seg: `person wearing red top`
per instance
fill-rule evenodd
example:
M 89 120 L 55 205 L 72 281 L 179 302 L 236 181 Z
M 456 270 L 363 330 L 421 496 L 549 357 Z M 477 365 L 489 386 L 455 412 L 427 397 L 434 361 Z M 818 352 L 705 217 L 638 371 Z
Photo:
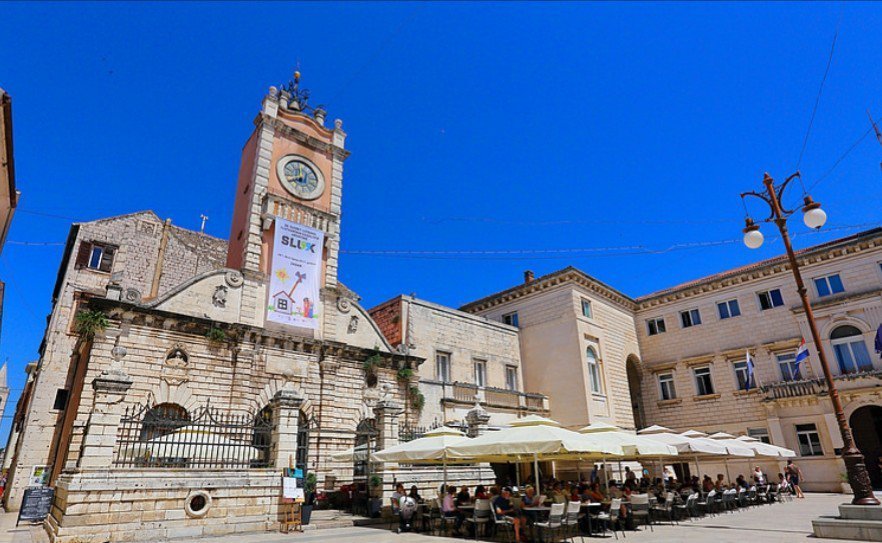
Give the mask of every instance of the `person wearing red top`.
M 478 485 L 475 491 L 474 498 L 475 500 L 480 499 L 489 499 L 489 495 L 485 489 L 484 485 Z

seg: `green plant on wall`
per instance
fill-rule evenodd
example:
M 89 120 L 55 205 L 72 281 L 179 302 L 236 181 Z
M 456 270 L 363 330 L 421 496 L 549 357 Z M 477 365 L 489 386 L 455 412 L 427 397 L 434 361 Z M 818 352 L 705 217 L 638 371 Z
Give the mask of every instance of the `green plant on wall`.
M 414 373 L 413 369 L 405 367 L 403 367 L 398 370 L 397 375 L 397 379 L 404 382 L 408 381 L 413 377 Z
M 425 396 L 420 392 L 418 387 L 412 386 L 409 390 L 411 406 L 418 411 L 422 410 L 425 404 Z
M 364 371 L 371 374 L 375 373 L 376 369 L 380 364 L 382 359 L 379 353 L 375 353 L 364 361 L 363 366 Z
M 87 339 L 92 339 L 97 333 L 102 332 L 109 326 L 110 322 L 106 314 L 97 310 L 84 310 L 76 314 L 75 321 L 75 329 L 77 334 Z
M 216 327 L 212 327 L 206 332 L 205 336 L 211 344 L 218 344 L 223 342 L 227 339 L 227 335 L 225 331 Z

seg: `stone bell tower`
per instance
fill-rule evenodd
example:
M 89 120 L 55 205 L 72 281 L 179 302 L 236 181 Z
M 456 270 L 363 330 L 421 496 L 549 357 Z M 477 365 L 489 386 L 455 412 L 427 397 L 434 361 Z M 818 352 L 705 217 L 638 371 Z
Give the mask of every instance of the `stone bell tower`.
M 281 219 L 321 231 L 324 235 L 324 245 L 321 249 L 321 303 L 329 307 L 336 301 L 343 163 L 349 154 L 344 148 L 345 136 L 341 120 L 336 120 L 332 130 L 324 126 L 326 112 L 323 106 L 309 106 L 309 92 L 300 85 L 300 72 L 295 72 L 292 80 L 280 88 L 270 87 L 255 122 L 255 129 L 244 146 L 237 184 L 227 261 L 227 266 L 242 271 L 245 279 L 241 315 L 242 322 L 258 326 L 273 326 L 265 321 L 268 298 L 268 288 L 276 221 Z M 320 338 L 328 320 L 325 316 L 318 331 L 293 329 L 293 332 Z

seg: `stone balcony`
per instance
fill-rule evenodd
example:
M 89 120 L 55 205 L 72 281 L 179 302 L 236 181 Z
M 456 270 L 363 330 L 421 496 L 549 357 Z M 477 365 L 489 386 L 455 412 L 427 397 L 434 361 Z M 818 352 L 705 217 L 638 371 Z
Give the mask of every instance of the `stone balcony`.
M 442 388 L 441 398 L 442 403 L 466 405 L 474 405 L 476 400 L 486 407 L 527 411 L 547 414 L 549 410 L 548 399 L 545 395 L 510 390 L 492 387 L 480 387 L 473 384 L 458 382 L 450 383 L 432 382 Z
M 765 401 L 772 401 L 811 396 L 824 396 L 828 394 L 828 389 L 826 380 L 822 378 L 806 379 L 795 381 L 781 381 L 762 385 L 760 388 L 765 395 Z M 875 369 L 866 371 L 844 374 L 833 376 L 839 390 L 846 390 L 868 386 L 878 386 L 882 380 L 882 369 Z

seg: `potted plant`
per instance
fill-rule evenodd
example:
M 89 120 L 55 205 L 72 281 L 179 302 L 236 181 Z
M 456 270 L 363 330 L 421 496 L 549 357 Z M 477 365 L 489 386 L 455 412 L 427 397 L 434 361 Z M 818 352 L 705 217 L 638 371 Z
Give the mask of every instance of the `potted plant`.
M 377 475 L 372 475 L 369 479 L 368 483 L 370 488 L 370 501 L 369 516 L 372 518 L 376 518 L 380 516 L 382 508 L 381 488 L 382 484 L 382 478 Z
M 848 495 L 852 494 L 852 489 L 849 482 L 847 473 L 843 471 L 840 475 L 841 489 L 843 494 L 847 494 Z
M 308 472 L 304 479 L 304 495 L 305 501 L 301 508 L 301 519 L 303 525 L 308 525 L 311 517 L 315 502 L 317 478 L 314 472 Z

